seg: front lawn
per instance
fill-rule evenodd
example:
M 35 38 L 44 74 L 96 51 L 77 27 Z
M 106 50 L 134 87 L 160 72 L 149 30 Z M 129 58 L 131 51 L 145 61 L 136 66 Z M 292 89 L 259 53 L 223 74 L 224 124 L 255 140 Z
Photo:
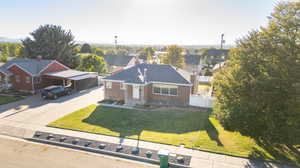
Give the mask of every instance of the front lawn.
M 18 96 L 1 96 L 0 94 L 0 105 L 6 104 L 17 101 L 23 99 L 22 97 Z
M 300 154 L 285 149 L 281 151 L 279 149 L 269 145 L 263 144 L 258 145 L 254 140 L 248 137 L 240 135 L 238 132 L 233 132 L 225 131 L 216 119 L 210 117 L 208 112 L 191 111 L 175 109 L 162 109 L 154 111 L 144 111 L 123 109 L 92 105 L 77 111 L 49 124 L 48 126 L 57 127 L 88 132 L 136 139 L 174 145 L 178 146 L 182 144 L 186 147 L 199 149 L 214 152 L 238 156 L 259 158 L 275 160 L 279 160 L 285 162 L 299 163 Z

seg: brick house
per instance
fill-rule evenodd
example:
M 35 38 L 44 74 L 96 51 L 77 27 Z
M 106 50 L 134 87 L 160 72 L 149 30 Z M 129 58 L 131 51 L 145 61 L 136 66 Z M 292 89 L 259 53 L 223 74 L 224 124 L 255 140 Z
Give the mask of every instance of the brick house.
M 185 71 L 176 68 L 170 65 L 160 64 L 144 64 L 138 64 L 113 75 L 103 78 L 105 85 L 105 99 L 119 100 L 123 100 L 125 104 L 129 105 L 144 104 L 149 104 L 164 105 L 162 104 L 185 106 L 189 105 L 189 100 L 191 92 L 198 92 L 194 88 L 192 83 L 197 83 L 194 75 L 191 75 Z
M 95 74 L 91 75 L 91 73 L 86 72 L 86 73 L 78 71 L 72 70 L 68 67 L 55 60 L 31 59 L 16 58 L 9 61 L 0 67 L 0 90 L 7 89 L 11 88 L 15 90 L 26 92 L 36 93 L 38 90 L 50 85 L 57 84 L 61 85 L 63 84 L 79 82 L 77 79 L 80 80 L 91 78 L 95 78 L 98 76 Z M 65 72 L 63 76 L 61 76 L 61 72 Z M 81 78 L 78 78 L 78 75 L 81 75 Z M 75 75 L 77 78 L 75 79 Z

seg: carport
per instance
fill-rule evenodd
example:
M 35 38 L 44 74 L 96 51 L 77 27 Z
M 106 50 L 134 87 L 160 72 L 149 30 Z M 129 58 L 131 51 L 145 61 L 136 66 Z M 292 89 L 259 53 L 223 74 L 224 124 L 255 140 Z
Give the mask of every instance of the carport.
M 43 75 L 42 79 L 44 86 L 55 85 L 60 85 L 69 86 L 73 88 L 74 90 L 79 91 L 94 87 L 98 85 L 98 73 L 96 72 L 85 72 L 74 70 L 69 69 L 69 70 L 60 71 L 54 72 L 50 72 Z

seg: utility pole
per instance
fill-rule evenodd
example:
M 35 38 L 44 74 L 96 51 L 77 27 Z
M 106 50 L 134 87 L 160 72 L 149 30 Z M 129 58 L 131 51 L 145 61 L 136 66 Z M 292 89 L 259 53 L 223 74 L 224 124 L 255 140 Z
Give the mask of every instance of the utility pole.
M 225 44 L 224 35 L 225 34 L 221 34 L 221 49 L 223 49 L 223 44 Z
M 117 50 L 117 40 L 118 36 L 114 36 L 115 44 L 115 50 Z

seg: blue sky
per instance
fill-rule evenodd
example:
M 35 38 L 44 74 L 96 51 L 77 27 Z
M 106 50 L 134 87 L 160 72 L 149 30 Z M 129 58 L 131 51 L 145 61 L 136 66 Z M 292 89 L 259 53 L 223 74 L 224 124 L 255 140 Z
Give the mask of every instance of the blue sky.
M 234 44 L 235 40 L 241 37 L 252 29 L 257 29 L 267 23 L 267 16 L 269 16 L 278 0 L 25 0 L 0 0 L 0 36 L 15 38 L 23 38 L 27 36 L 40 25 L 45 24 L 53 24 L 60 25 L 66 29 L 71 29 L 77 41 L 83 41 L 99 43 L 113 43 L 114 34 L 119 36 L 119 43 L 124 44 L 195 44 L 199 45 L 214 44 L 219 44 L 221 33 L 225 33 L 226 44 Z

